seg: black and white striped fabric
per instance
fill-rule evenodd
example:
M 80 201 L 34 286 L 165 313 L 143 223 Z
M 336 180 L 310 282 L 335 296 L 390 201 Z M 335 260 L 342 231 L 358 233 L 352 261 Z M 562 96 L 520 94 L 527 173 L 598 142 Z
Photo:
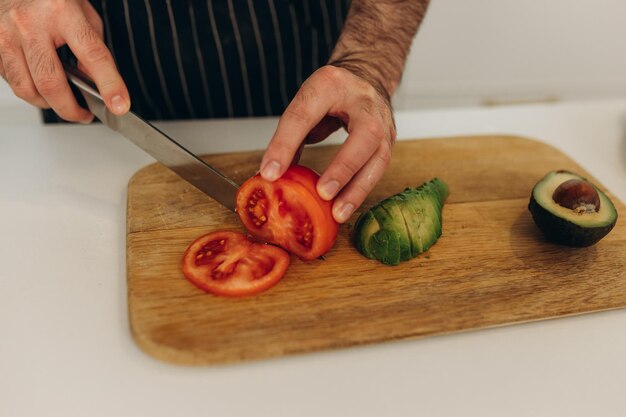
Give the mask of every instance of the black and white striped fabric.
M 129 88 L 134 111 L 148 119 L 180 119 L 242 117 L 280 115 L 305 79 L 316 69 L 326 63 L 342 27 L 351 0 L 90 0 L 103 18 L 106 41 Z

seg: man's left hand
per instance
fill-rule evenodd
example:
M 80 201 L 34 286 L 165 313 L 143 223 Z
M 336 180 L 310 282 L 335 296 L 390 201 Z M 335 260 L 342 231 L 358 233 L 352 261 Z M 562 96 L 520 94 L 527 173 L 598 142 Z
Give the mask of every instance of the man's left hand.
M 260 172 L 263 178 L 273 181 L 279 178 L 294 160 L 298 160 L 300 148 L 306 143 L 319 142 L 343 125 L 349 133 L 346 141 L 318 181 L 317 190 L 320 196 L 327 201 L 334 198 L 333 215 L 337 222 L 342 223 L 348 220 L 352 214 L 363 202 L 382 176 L 390 161 L 392 147 L 397 135 L 389 100 L 385 97 L 367 81 L 343 68 L 327 65 L 314 72 L 304 83 L 281 117 L 276 131 L 262 159 Z

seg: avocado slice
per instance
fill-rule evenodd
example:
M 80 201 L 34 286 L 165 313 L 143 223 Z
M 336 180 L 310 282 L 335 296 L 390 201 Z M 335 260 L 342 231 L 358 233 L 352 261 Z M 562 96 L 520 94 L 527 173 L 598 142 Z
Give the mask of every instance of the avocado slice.
M 409 188 L 380 202 L 360 216 L 355 226 L 355 247 L 365 256 L 392 265 L 408 260 L 427 250 L 440 237 L 442 230 L 442 210 L 443 204 L 448 195 L 448 186 L 442 181 L 436 178 L 415 188 Z
M 355 226 L 355 241 L 357 250 L 365 256 L 372 259 L 378 259 L 387 264 L 397 265 L 400 261 L 400 243 L 396 234 L 389 231 L 393 228 L 393 220 L 385 210 L 380 206 L 376 206 L 359 217 Z
M 390 230 L 394 230 L 398 240 L 399 250 L 399 261 L 401 262 L 412 258 L 412 246 L 406 222 L 401 210 L 401 207 L 395 199 L 392 198 L 387 200 L 379 206 L 383 209 L 388 216 L 387 218 L 388 222 L 381 223 L 384 229 Z
M 420 223 L 419 234 L 423 244 L 422 251 L 428 250 L 432 244 L 434 244 L 442 234 L 442 218 L 441 214 L 442 206 L 439 205 L 436 200 L 426 198 L 422 196 L 422 206 L 424 210 L 424 221 Z
M 420 224 L 425 221 L 425 216 L 423 208 L 415 204 L 410 204 L 415 200 L 404 193 L 400 193 L 390 198 L 391 201 L 398 206 L 405 223 L 410 243 L 411 253 L 411 257 L 414 257 L 423 251 L 423 242 L 419 230 Z
M 367 211 L 359 217 L 355 225 L 355 241 L 357 250 L 365 256 L 374 259 L 372 244 L 370 238 L 380 230 L 380 224 L 374 217 L 372 211 Z
M 410 245 L 406 231 L 406 227 L 401 216 L 394 206 L 380 203 L 371 210 L 374 217 L 380 225 L 381 230 L 373 235 L 374 242 L 373 249 L 374 258 L 379 259 L 386 264 L 396 265 L 410 254 Z
M 441 206 L 438 198 L 433 198 L 432 193 L 414 193 L 409 190 L 392 198 L 397 199 L 401 198 L 404 203 L 402 206 L 402 213 L 406 223 L 410 239 L 412 243 L 412 257 L 416 256 L 420 253 L 425 252 L 441 235 L 442 231 Z
M 532 191 L 528 207 L 534 221 L 547 238 L 552 242 L 574 247 L 583 247 L 593 245 L 609 233 L 615 225 L 618 217 L 615 207 L 609 198 L 599 189 L 584 178 L 570 171 L 561 170 L 548 172 L 535 186 Z

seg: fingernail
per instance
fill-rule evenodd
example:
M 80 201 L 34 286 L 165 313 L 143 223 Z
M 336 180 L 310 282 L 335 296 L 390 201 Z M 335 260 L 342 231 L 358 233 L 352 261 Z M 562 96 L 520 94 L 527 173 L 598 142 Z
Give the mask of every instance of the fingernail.
M 330 200 L 336 195 L 339 190 L 340 185 L 338 181 L 334 180 L 330 180 L 324 184 L 319 187 L 318 192 L 321 197 L 325 200 Z
M 94 119 L 94 115 L 92 114 L 91 116 L 85 119 L 80 121 L 81 124 L 88 124 L 92 123 Z
M 355 208 L 353 204 L 351 203 L 343 203 L 339 208 L 334 211 L 334 216 L 336 220 L 340 223 L 342 223 L 348 220 L 353 212 Z
M 111 103 L 112 109 L 115 114 L 120 115 L 124 114 L 128 110 L 129 106 L 128 102 L 119 95 L 115 95 L 111 100 Z
M 274 181 L 278 179 L 280 175 L 280 165 L 277 161 L 273 160 L 265 165 L 261 170 L 261 174 L 263 178 L 269 181 Z

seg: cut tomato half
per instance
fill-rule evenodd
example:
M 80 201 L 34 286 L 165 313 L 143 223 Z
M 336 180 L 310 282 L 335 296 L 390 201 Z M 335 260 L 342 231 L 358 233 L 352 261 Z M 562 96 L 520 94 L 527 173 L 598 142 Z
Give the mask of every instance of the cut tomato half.
M 217 295 L 231 297 L 239 297 L 257 294 L 272 287 L 283 277 L 290 262 L 289 255 L 281 248 L 267 244 L 254 242 L 241 233 L 232 231 L 218 231 L 201 236 L 191 243 L 183 256 L 182 265 L 183 274 L 193 284 L 203 290 Z
M 240 188 L 237 195 L 237 212 L 242 222 L 251 235 L 259 239 L 276 244 L 304 260 L 313 260 L 326 253 L 334 245 L 339 227 L 332 215 L 332 201 L 325 201 L 317 194 L 316 187 L 319 175 L 308 168 L 300 166 L 291 166 L 282 177 L 273 182 L 266 181 L 258 174 L 245 182 Z

